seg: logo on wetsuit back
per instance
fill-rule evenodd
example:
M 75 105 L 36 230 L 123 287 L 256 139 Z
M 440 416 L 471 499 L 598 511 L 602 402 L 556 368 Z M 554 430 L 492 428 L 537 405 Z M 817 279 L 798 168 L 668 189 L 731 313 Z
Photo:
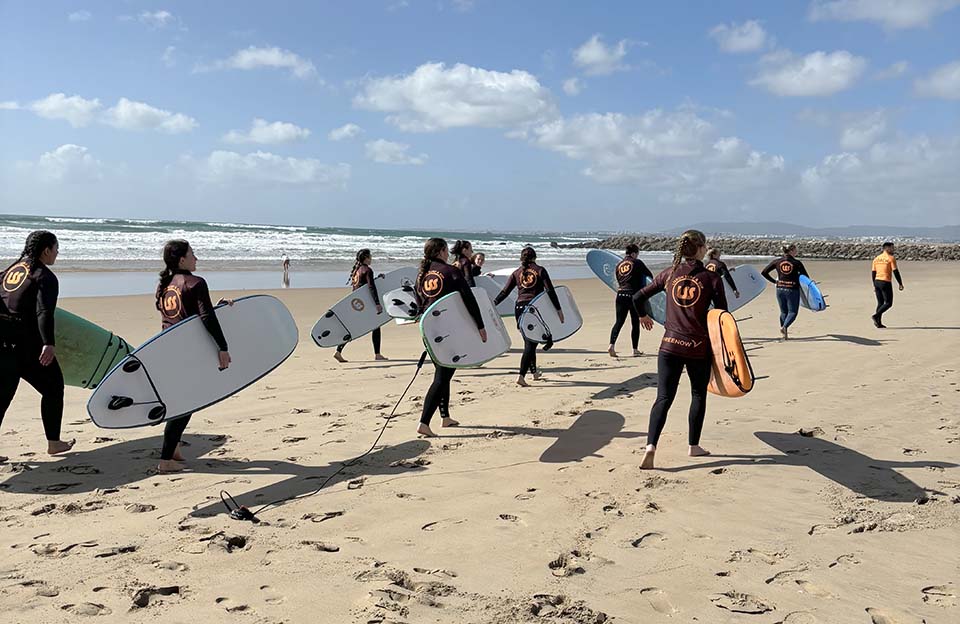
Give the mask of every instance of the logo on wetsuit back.
M 786 261 L 782 261 L 779 265 L 778 269 L 781 274 L 787 275 L 793 272 L 793 263 Z
M 525 269 L 521 274 L 520 281 L 520 285 L 525 288 L 529 288 L 535 286 L 539 278 L 539 275 L 537 271 L 530 269 Z
M 182 312 L 182 307 L 181 292 L 179 288 L 171 285 L 167 287 L 161 297 L 161 311 L 164 316 L 168 318 L 173 319 L 180 317 Z
M 442 273 L 435 271 L 430 271 L 422 277 L 421 287 L 423 294 L 428 297 L 433 297 L 442 292 L 444 281 Z
M 712 263 L 708 263 L 705 267 L 706 269 L 712 272 L 717 272 L 719 266 L 715 263 L 711 262 Z
M 352 309 L 358 312 L 362 311 L 365 307 L 364 302 L 359 298 L 353 298 L 350 303 Z
M 9 269 L 3 279 L 3 289 L 8 292 L 14 292 L 22 286 L 26 279 L 29 273 L 29 267 L 26 262 L 16 264 Z
M 693 277 L 685 276 L 674 280 L 671 292 L 675 304 L 683 308 L 687 308 L 695 304 L 700 299 L 703 288 L 699 280 Z
M 629 261 L 622 261 L 617 267 L 617 275 L 620 277 L 625 277 L 629 276 L 632 272 L 633 268 L 633 263 Z

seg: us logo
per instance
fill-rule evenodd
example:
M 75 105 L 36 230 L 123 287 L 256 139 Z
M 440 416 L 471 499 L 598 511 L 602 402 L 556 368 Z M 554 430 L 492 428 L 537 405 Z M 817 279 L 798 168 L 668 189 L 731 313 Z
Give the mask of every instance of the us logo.
M 521 275 L 520 282 L 521 286 L 528 288 L 532 287 L 537 283 L 538 279 L 538 273 L 533 270 L 528 269 L 523 271 Z
M 677 279 L 674 283 L 671 291 L 674 302 L 680 307 L 687 308 L 695 304 L 701 296 L 702 290 L 702 286 L 695 278 L 687 277 L 682 277 Z
M 355 311 L 360 312 L 365 308 L 365 304 L 360 298 L 355 298 L 351 300 L 351 306 Z
M 622 277 L 626 277 L 632 272 L 633 268 L 633 263 L 625 261 L 620 263 L 617 267 L 617 274 Z
M 171 319 L 179 317 L 182 311 L 181 291 L 175 286 L 168 286 L 161 298 L 161 311 L 164 316 Z
M 22 286 L 26 279 L 29 273 L 29 266 L 25 263 L 18 263 L 9 269 L 3 279 L 3 287 L 6 292 L 14 292 Z
M 421 282 L 422 286 L 421 288 L 424 294 L 429 297 L 435 296 L 441 292 L 442 292 L 444 280 L 443 275 L 437 271 L 430 271 L 424 275 Z
M 792 273 L 793 269 L 793 264 L 785 261 L 780 263 L 779 268 L 780 273 L 784 274 L 788 274 Z

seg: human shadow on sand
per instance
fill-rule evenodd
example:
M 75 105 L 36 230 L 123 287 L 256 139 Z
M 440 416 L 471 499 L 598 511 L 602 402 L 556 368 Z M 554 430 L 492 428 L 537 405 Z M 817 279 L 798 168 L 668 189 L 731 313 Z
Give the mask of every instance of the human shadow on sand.
M 647 435 L 639 432 L 624 432 L 625 419 L 620 413 L 607 410 L 589 410 L 582 413 L 569 428 L 551 428 L 469 425 L 460 425 L 457 429 L 464 430 L 504 431 L 513 434 L 556 438 L 555 442 L 541 454 L 539 461 L 543 463 L 563 463 L 578 462 L 587 457 L 603 457 L 597 453 L 615 438 L 631 439 Z M 447 434 L 443 437 L 468 437 Z
M 947 468 L 958 467 L 954 463 L 934 461 L 889 461 L 876 459 L 824 439 L 802 436 L 796 433 L 760 431 L 754 434 L 758 439 L 778 450 L 781 454 L 761 455 L 712 455 L 716 460 L 680 467 L 663 469 L 668 472 L 707 469 L 736 465 L 753 465 L 769 463 L 809 468 L 837 484 L 865 497 L 884 502 L 912 502 L 926 495 L 926 490 L 894 470 L 901 468 L 917 468 L 934 467 Z
M 644 373 L 621 382 L 613 384 L 608 384 L 608 387 L 593 394 L 591 398 L 595 400 L 599 400 L 615 398 L 618 396 L 642 390 L 646 388 L 656 388 L 658 384 L 657 381 L 657 374 L 655 373 Z
M 845 342 L 861 346 L 881 346 L 885 343 L 896 341 L 892 340 L 878 340 L 859 336 L 838 334 L 826 334 L 826 335 L 790 338 L 788 342 Z M 755 344 L 778 342 L 782 342 L 782 338 L 777 337 L 775 338 L 750 338 L 742 340 L 744 345 Z

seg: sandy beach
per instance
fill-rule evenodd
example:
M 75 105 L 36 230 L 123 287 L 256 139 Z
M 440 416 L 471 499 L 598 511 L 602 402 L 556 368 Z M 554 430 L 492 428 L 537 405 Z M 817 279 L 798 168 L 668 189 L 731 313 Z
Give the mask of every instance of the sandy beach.
M 284 365 L 246 390 L 194 416 L 185 437 L 190 472 L 158 476 L 159 429 L 99 430 L 85 414 L 88 391 L 67 388 L 63 438 L 77 438 L 75 450 L 64 457 L 46 457 L 36 392 L 22 383 L 0 435 L 0 621 L 37 624 L 83 621 L 249 623 L 366 622 L 507 623 L 696 622 L 934 624 L 960 621 L 960 291 L 954 286 L 957 263 L 901 263 L 905 284 L 880 331 L 870 321 L 875 302 L 866 262 L 807 262 L 832 307 L 820 314 L 802 310 L 788 343 L 780 343 L 773 288 L 738 313 L 758 381 L 754 392 L 739 400 L 709 396 L 703 443 L 713 457 L 686 458 L 687 381 L 683 380 L 658 452 L 659 470 L 639 470 L 655 383 L 660 328 L 640 337 L 644 357 L 612 359 L 606 353 L 614 295 L 596 279 L 568 281 L 585 319 L 583 330 L 539 358 L 546 377 L 527 389 L 514 385 L 521 343 L 515 331 L 514 350 L 480 369 L 459 371 L 453 381 L 452 413 L 463 425 L 426 441 L 413 433 L 433 367 L 425 366 L 374 452 L 338 475 L 322 493 L 264 511 L 259 524 L 229 519 L 219 499 L 221 489 L 252 508 L 280 498 L 312 493 L 341 463 L 368 449 L 413 373 L 422 347 L 416 327 L 385 326 L 382 351 L 391 361 L 375 363 L 367 336 L 346 348 L 344 365 L 310 342 L 309 329 L 343 289 L 272 290 L 292 310 L 300 329 L 300 346 Z M 159 322 L 150 296 L 63 299 L 60 304 L 138 344 L 158 332 Z M 629 354 L 629 327 L 620 337 L 620 354 Z

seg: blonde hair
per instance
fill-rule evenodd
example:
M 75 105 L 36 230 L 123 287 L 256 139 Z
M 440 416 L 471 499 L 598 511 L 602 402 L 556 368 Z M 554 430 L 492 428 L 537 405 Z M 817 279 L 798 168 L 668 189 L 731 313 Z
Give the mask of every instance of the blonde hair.
M 793 251 L 797 249 L 796 243 L 784 242 L 781 247 L 783 255 L 786 255 Z
M 678 241 L 673 260 L 673 266 L 676 267 L 681 263 L 684 257 L 694 257 L 700 246 L 706 246 L 706 238 L 702 231 L 690 229 L 684 232 Z

